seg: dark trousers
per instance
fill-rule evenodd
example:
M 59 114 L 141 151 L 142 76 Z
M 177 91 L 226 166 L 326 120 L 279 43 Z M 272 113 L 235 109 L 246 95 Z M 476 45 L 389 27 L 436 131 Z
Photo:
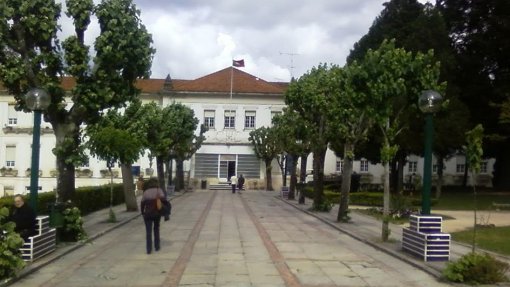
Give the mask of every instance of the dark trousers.
M 235 193 L 236 189 L 236 185 L 235 184 L 231 184 L 232 192 L 233 193 Z
M 161 216 L 157 216 L 155 217 L 144 217 L 144 219 L 146 230 L 146 249 L 147 253 L 151 253 L 152 249 L 152 231 L 154 231 L 154 247 L 157 252 L 160 248 L 160 224 Z

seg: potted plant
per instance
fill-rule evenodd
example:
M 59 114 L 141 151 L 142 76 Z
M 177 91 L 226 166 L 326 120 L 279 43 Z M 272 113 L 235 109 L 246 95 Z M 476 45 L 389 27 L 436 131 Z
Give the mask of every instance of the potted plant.
M 57 169 L 54 169 L 50 170 L 50 176 L 53 177 L 57 177 L 58 175 L 59 174 Z
M 81 216 L 81 211 L 76 207 L 71 206 L 71 204 L 67 204 L 67 208 L 64 209 L 62 213 L 63 217 L 63 224 L 60 235 L 60 240 L 65 241 L 77 241 L 84 240 L 88 237 L 83 227 L 83 219 Z
M 83 169 L 78 169 L 76 173 L 76 176 L 79 177 L 88 177 L 88 178 L 92 177 L 92 173 L 93 174 L 92 170 L 88 169 L 89 168 L 85 168 Z
M 7 167 L 2 167 L 0 170 L 1 175 L 4 176 L 9 176 L 16 177 L 18 174 L 18 170 L 14 168 L 10 167 L 6 168 Z
M 25 176 L 28 177 L 32 176 L 31 175 L 31 168 L 27 168 L 25 172 Z M 39 172 L 38 176 L 41 177 L 42 175 L 42 170 L 39 170 Z

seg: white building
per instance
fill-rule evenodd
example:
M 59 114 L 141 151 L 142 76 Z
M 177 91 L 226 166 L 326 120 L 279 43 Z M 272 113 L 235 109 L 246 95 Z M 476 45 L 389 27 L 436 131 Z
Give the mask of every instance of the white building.
M 272 117 L 276 114 L 281 113 L 284 107 L 284 93 L 288 83 L 269 82 L 234 68 L 230 67 L 194 80 L 151 79 L 138 81 L 137 86 L 142 90 L 141 97 L 144 102 L 154 101 L 163 106 L 179 102 L 193 109 L 197 118 L 209 128 L 204 144 L 191 159 L 185 163 L 185 170 L 189 172 L 190 184 L 198 187 L 201 180 L 207 180 L 209 185 L 225 180 L 234 174 L 243 174 L 246 178 L 247 188 L 265 188 L 265 164 L 256 158 L 248 140 L 250 131 L 263 126 L 270 126 Z M 14 98 L 0 85 L 0 184 L 0 196 L 6 194 L 25 193 L 30 183 L 30 177 L 27 170 L 30 166 L 33 114 L 18 112 L 14 109 Z M 55 139 L 50 123 L 42 122 L 41 135 L 40 183 L 42 191 L 51 191 L 56 187 L 55 168 L 55 157 L 52 152 L 55 143 Z M 103 184 L 109 181 L 102 176 L 107 164 L 91 157 L 89 166 L 77 168 L 76 186 Z M 365 160 L 354 162 L 354 171 L 361 174 L 366 183 L 382 184 L 383 167 L 378 164 L 374 165 Z M 445 184 L 450 185 L 460 184 L 464 173 L 465 163 L 464 155 L 452 157 L 445 165 Z M 325 174 L 341 174 L 341 159 L 337 158 L 332 151 L 327 150 L 325 166 Z M 415 173 L 419 176 L 423 169 L 423 159 L 411 155 L 405 168 L 405 175 Z M 479 184 L 491 185 L 493 159 L 483 162 Z M 273 167 L 273 188 L 278 189 L 281 185 L 281 172 L 275 161 Z M 138 166 L 142 171 L 150 167 L 148 157 L 142 157 L 134 166 Z M 72 79 L 64 78 L 62 84 L 66 90 L 71 90 L 74 84 Z M 312 170 L 312 160 L 310 155 L 307 169 Z

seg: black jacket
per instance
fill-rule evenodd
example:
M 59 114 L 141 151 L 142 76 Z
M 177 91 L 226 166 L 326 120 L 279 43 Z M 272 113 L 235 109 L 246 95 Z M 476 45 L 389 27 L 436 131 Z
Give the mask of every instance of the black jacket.
M 36 234 L 36 215 L 32 208 L 26 204 L 25 204 L 19 208 L 15 207 L 12 208 L 8 220 L 16 223 L 15 232 L 22 234 L 24 238 L 26 235 L 31 236 Z

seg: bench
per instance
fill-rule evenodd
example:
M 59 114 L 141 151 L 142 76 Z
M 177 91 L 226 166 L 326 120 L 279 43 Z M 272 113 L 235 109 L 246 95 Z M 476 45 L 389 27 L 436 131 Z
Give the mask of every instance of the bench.
M 56 246 L 56 229 L 50 227 L 49 222 L 49 216 L 39 216 L 35 219 L 37 220 L 36 227 L 39 234 L 29 237 L 27 242 L 20 249 L 22 255 L 22 259 L 25 261 L 31 262 L 55 250 Z
M 497 203 L 493 202 L 492 205 L 492 206 L 498 210 L 503 209 L 510 209 L 510 203 Z
M 442 232 L 442 218 L 437 216 L 415 215 L 411 215 L 410 220 L 410 227 L 403 228 L 402 249 L 414 255 L 419 257 L 425 261 L 448 261 L 450 257 L 450 246 L 451 238 L 450 234 Z

